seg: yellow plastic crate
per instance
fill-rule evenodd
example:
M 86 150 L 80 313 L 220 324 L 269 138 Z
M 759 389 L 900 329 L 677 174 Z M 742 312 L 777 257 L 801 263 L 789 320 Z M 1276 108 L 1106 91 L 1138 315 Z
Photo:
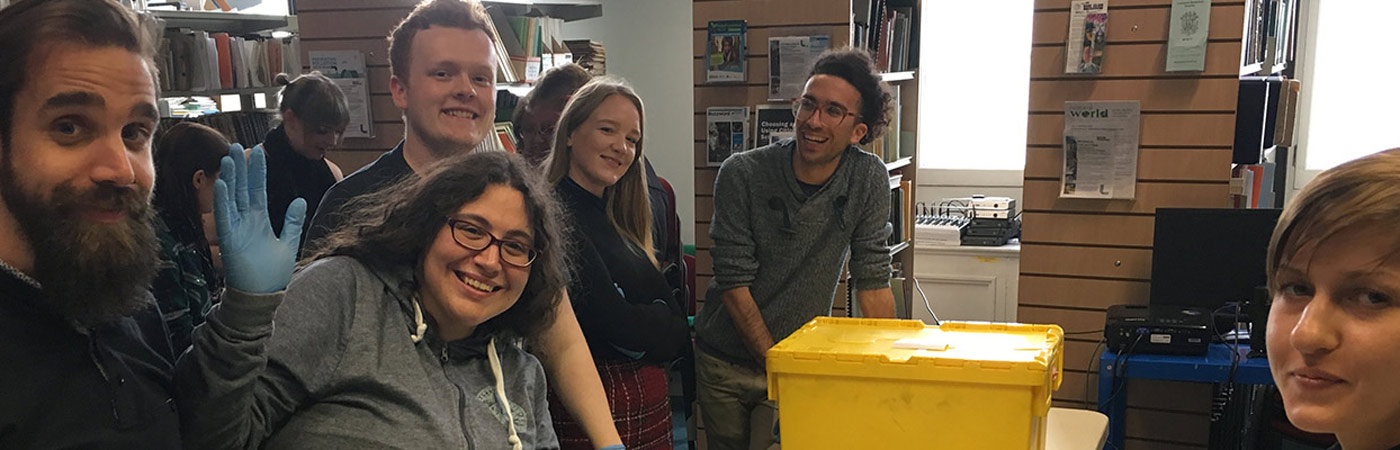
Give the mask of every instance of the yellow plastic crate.
M 768 394 L 778 405 L 782 447 L 786 450 L 829 449 L 1045 449 L 1045 421 L 1053 393 L 1062 380 L 1063 330 L 1056 325 L 1042 325 L 945 322 L 939 327 L 926 326 L 920 321 L 818 317 L 772 348 L 767 355 Z

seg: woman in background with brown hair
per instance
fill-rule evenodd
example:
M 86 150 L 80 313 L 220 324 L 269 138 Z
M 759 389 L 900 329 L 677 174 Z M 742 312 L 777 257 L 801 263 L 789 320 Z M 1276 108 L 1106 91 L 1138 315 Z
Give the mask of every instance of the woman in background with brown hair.
M 1266 267 L 1272 299 L 1267 328 L 1267 348 L 1269 362 L 1289 420 L 1297 427 L 1310 432 L 1335 434 L 1339 442 L 1334 450 L 1400 450 L 1400 225 L 1400 149 L 1392 149 L 1344 163 L 1317 176 L 1285 209 L 1273 235 Z
M 261 146 L 265 149 L 267 161 L 267 189 L 270 217 L 275 232 L 279 234 L 287 208 L 295 198 L 303 198 L 307 203 L 308 218 L 314 216 L 322 198 L 329 188 L 344 177 L 340 168 L 326 157 L 329 151 L 338 147 L 349 121 L 349 113 L 344 94 L 333 81 L 317 71 L 291 79 L 285 74 L 277 74 L 276 83 L 284 86 L 280 94 L 279 112 L 281 123 L 267 134 Z
M 204 125 L 184 121 L 173 126 L 159 137 L 153 156 L 157 175 L 152 202 L 160 219 L 155 223 L 161 246 L 161 266 L 152 285 L 152 293 L 160 306 L 175 355 L 179 355 L 190 343 L 193 329 L 204 322 L 204 317 L 217 300 L 222 289 L 222 276 L 215 267 L 202 216 L 213 212 L 214 182 L 219 176 L 221 159 L 229 150 L 229 142 L 220 132 Z

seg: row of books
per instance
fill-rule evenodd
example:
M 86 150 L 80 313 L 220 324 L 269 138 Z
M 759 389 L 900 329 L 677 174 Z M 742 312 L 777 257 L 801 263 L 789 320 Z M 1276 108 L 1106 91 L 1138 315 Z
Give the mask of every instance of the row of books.
M 158 53 L 159 82 L 163 91 L 196 91 L 272 87 L 277 73 L 300 73 L 299 37 L 281 39 L 257 36 L 237 36 L 221 32 L 212 33 L 200 30 L 180 29 L 168 29 L 165 34 Z
M 917 27 L 912 19 L 915 13 L 913 2 L 896 0 L 857 0 L 852 4 L 854 17 L 855 37 L 854 46 L 868 48 L 875 56 L 876 67 L 885 72 L 907 71 L 916 68 L 918 59 L 917 42 L 910 39 L 917 39 Z
M 492 33 L 495 38 L 496 45 L 494 50 L 499 61 L 509 61 L 511 64 L 499 64 L 498 75 L 500 80 L 506 82 L 532 82 L 550 68 L 572 62 L 572 57 L 567 46 L 563 43 L 562 19 L 540 16 L 508 16 L 498 8 L 488 8 L 488 12 L 492 19 Z
M 237 111 L 183 118 L 163 118 L 159 126 L 160 130 L 167 130 L 177 123 L 184 121 L 196 122 L 213 128 L 224 134 L 231 142 L 238 143 L 249 148 L 262 142 L 269 131 L 273 128 L 272 124 L 276 115 L 271 111 Z

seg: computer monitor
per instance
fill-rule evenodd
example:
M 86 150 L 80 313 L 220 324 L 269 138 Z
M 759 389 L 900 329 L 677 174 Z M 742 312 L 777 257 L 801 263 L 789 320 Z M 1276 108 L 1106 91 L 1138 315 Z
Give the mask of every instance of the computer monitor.
M 1254 297 L 1256 288 L 1267 284 L 1265 269 L 1267 248 L 1281 209 L 1197 209 L 1161 208 L 1156 210 L 1149 303 L 1156 305 L 1196 306 L 1214 310 L 1232 302 L 1243 302 Z

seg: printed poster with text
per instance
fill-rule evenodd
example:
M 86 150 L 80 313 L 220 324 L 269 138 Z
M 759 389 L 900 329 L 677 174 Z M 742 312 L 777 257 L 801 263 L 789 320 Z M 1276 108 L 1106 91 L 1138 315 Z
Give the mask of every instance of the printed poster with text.
M 1138 101 L 1112 101 L 1108 102 L 1065 102 L 1065 118 L 1062 179 L 1060 194 L 1061 198 L 1134 199 L 1138 160 L 1140 125 L 1140 105 Z

